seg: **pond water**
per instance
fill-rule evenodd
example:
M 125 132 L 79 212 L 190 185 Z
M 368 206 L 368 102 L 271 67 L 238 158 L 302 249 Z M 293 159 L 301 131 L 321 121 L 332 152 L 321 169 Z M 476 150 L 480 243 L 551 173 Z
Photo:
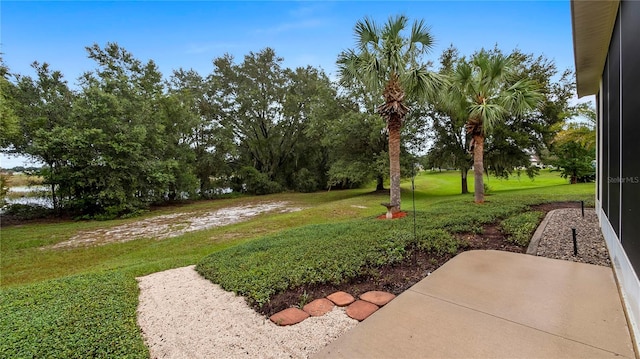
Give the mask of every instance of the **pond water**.
M 7 195 L 5 198 L 6 204 L 14 204 L 37 205 L 49 208 L 53 208 L 52 198 L 48 197 L 50 188 L 48 186 L 38 185 L 32 186 L 20 186 L 10 187 Z M 218 195 L 227 194 L 232 192 L 232 188 L 218 188 L 210 190 L 209 195 Z M 180 199 L 188 199 L 189 195 L 186 191 L 180 195 Z
M 50 189 L 46 186 L 39 185 L 37 186 L 22 186 L 10 187 L 5 200 L 7 204 L 15 204 L 38 205 L 49 208 L 53 208 L 53 203 L 50 197 L 46 197 Z

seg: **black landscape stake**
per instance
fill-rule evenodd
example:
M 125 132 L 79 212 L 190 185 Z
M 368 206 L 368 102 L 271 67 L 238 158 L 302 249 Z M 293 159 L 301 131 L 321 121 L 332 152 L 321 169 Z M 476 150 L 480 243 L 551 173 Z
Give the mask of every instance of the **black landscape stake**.
M 577 256 L 578 252 L 577 245 L 577 236 L 576 229 L 574 228 L 572 228 L 573 244 L 573 252 L 574 256 Z
M 417 239 L 416 232 L 416 216 L 415 195 L 415 175 L 416 177 L 415 168 L 415 163 L 413 164 L 412 173 L 412 177 L 411 181 L 412 187 L 412 191 L 413 211 L 413 226 L 414 244 Z
M 581 209 L 583 219 L 585 217 L 584 206 L 584 201 L 581 201 Z
M 412 170 L 411 187 L 412 191 L 413 213 L 413 232 L 414 242 L 415 244 L 417 240 L 416 229 L 416 215 L 415 194 L 415 175 L 416 177 L 415 168 L 415 164 L 414 162 Z M 413 261 L 415 263 L 417 263 L 417 251 L 412 251 Z

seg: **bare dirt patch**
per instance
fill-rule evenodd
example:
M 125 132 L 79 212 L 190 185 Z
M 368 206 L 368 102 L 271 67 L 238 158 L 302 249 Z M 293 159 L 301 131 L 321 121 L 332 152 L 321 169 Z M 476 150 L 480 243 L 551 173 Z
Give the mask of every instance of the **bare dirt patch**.
M 214 211 L 177 213 L 157 216 L 138 221 L 109 228 L 80 232 L 66 241 L 55 244 L 50 248 L 70 248 L 92 246 L 120 242 L 125 242 L 143 238 L 164 239 L 175 237 L 187 233 L 241 222 L 263 213 L 282 213 L 298 211 L 302 208 L 290 207 L 288 202 L 269 202 L 265 203 L 257 203 L 239 206 L 222 208 Z

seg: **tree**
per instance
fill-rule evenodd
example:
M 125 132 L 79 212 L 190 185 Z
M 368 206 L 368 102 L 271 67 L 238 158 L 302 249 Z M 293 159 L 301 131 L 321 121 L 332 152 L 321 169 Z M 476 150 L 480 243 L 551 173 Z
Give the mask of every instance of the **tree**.
M 326 130 L 323 142 L 330 150 L 331 165 L 328 172 L 328 187 L 347 188 L 360 186 L 376 179 L 378 183 L 377 190 L 383 190 L 384 171 L 388 168 L 388 156 L 387 149 L 388 141 L 384 132 L 384 122 L 379 116 L 360 112 L 356 109 L 352 109 L 325 123 Z
M 595 158 L 595 151 L 589 149 L 577 142 L 570 141 L 562 144 L 557 147 L 554 152 L 558 158 L 553 164 L 561 168 L 561 176 L 565 178 L 569 178 L 571 184 L 575 184 L 579 182 L 586 182 L 593 181 L 595 176 L 595 169 L 592 163 Z
M 14 85 L 9 81 L 9 72 L 7 67 L 5 67 L 2 57 L 0 57 L 0 148 L 4 148 L 10 145 L 11 143 L 19 133 L 19 119 L 16 115 L 13 109 L 15 105 L 12 97 L 12 93 L 15 93 Z
M 552 160 L 553 164 L 561 169 L 561 176 L 570 179 L 570 183 L 587 182 L 593 180 L 595 176 L 595 169 L 592 163 L 595 158 L 596 140 L 596 133 L 595 129 L 596 121 L 596 113 L 591 104 L 582 103 L 576 106 L 574 114 L 579 117 L 565 121 L 562 130 L 558 132 L 554 140 L 551 153 L 556 157 Z
M 278 173 L 278 166 L 285 162 L 280 140 L 287 141 L 277 123 L 281 113 L 284 80 L 280 65 L 283 59 L 277 56 L 272 49 L 268 48 L 260 52 L 246 55 L 242 64 L 236 65 L 232 56 L 226 55 L 214 60 L 215 69 L 212 77 L 216 84 L 214 99 L 222 110 L 222 124 L 233 132 L 233 139 L 239 146 L 239 154 L 235 168 L 235 173 L 248 175 L 254 172 L 241 168 L 250 166 L 266 176 L 250 176 L 269 182 L 259 186 L 276 191 L 280 190 L 273 181 Z M 245 182 L 245 188 L 250 192 L 254 192 Z
M 162 102 L 165 97 L 162 75 L 152 60 L 144 63 L 115 43 L 108 43 L 103 49 L 96 44 L 87 48 L 88 56 L 98 64 L 94 71 L 86 73 L 80 79 L 81 93 L 74 105 L 74 124 L 77 128 L 77 140 L 66 150 L 72 157 L 67 158 L 70 178 L 64 182 L 69 185 L 69 195 L 74 199 L 73 206 L 88 215 L 105 215 L 111 217 L 136 211 L 153 203 L 162 201 L 172 193 L 193 192 L 193 182 L 176 181 L 176 173 L 180 172 L 179 156 L 174 152 L 167 135 L 169 119 Z M 176 188 L 177 184 L 184 184 L 189 187 Z
M 518 76 L 514 57 L 507 57 L 499 53 L 492 53 L 482 50 L 473 55 L 470 61 L 460 61 L 456 66 L 451 77 L 451 85 L 448 92 L 449 96 L 447 102 L 456 105 L 462 105 L 468 116 L 465 126 L 467 134 L 472 137 L 470 147 L 473 153 L 474 183 L 474 198 L 476 203 L 484 203 L 484 186 L 483 177 L 485 168 L 483 163 L 484 153 L 485 137 L 500 121 L 504 121 L 508 116 L 521 117 L 536 108 L 541 98 L 541 94 L 537 91 L 535 82 L 528 78 L 522 78 Z
M 43 173 L 44 183 L 50 185 L 54 209 L 58 210 L 60 206 L 60 195 L 58 191 L 61 180 L 61 172 L 65 164 L 65 150 L 63 144 L 68 140 L 67 136 L 61 134 L 61 129 L 74 126 L 70 123 L 71 118 L 72 104 L 76 95 L 69 89 L 62 73 L 58 71 L 52 71 L 47 63 L 34 62 L 32 66 L 36 72 L 37 77 L 34 79 L 28 76 L 16 75 L 16 85 L 12 88 L 15 110 L 15 114 L 19 119 L 19 134 L 12 139 L 9 152 L 27 156 L 46 165 Z
M 400 184 L 400 138 L 402 123 L 410 109 L 407 104 L 408 97 L 423 98 L 434 94 L 441 83 L 439 76 L 427 70 L 427 65 L 421 62 L 423 55 L 433 46 L 433 39 L 423 20 L 414 21 L 408 36 L 403 36 L 403 31 L 407 29 L 408 23 L 407 16 L 390 17 L 385 25 L 380 28 L 372 19 L 366 18 L 357 22 L 355 26 L 356 48 L 341 53 L 337 60 L 340 82 L 347 85 L 354 81 L 361 83 L 369 92 L 382 95 L 383 103 L 375 110 L 386 121 L 389 139 L 390 195 L 391 212 L 399 212 L 401 207 Z
M 277 56 L 273 49 L 267 48 L 259 52 L 246 55 L 242 63 L 236 64 L 229 54 L 214 60 L 214 71 L 211 77 L 215 85 L 212 99 L 220 109 L 221 124 L 232 133 L 233 141 L 238 145 L 238 156 L 232 159 L 232 166 L 238 180 L 237 188 L 256 193 L 276 192 L 286 188 L 308 191 L 317 189 L 324 185 L 327 168 L 327 153 L 316 144 L 306 140 L 312 138 L 319 139 L 311 128 L 311 123 L 320 122 L 337 115 L 336 93 L 328 78 L 323 72 L 311 67 L 289 69 L 280 67 L 284 59 Z
M 170 113 L 168 127 L 168 135 L 173 134 L 171 143 L 177 151 L 182 154 L 180 164 L 184 166 L 186 162 L 190 164 L 194 173 L 198 180 L 199 194 L 202 198 L 208 198 L 215 193 L 215 186 L 211 178 L 224 178 L 230 176 L 230 168 L 226 160 L 228 156 L 232 157 L 235 146 L 232 141 L 230 132 L 221 125 L 221 109 L 213 99 L 216 84 L 210 78 L 206 79 L 193 70 L 178 69 L 174 71 L 168 82 L 168 96 L 164 102 L 166 111 Z
M 459 170 L 461 175 L 461 194 L 468 193 L 467 175 L 472 166 L 472 159 L 469 153 L 469 143 L 464 126 L 468 117 L 465 101 L 459 97 L 452 97 L 444 91 L 440 92 L 431 112 L 431 124 L 430 128 L 432 143 L 427 156 L 427 162 L 431 167 L 446 168 L 454 168 Z M 456 47 L 451 46 L 445 49 L 440 57 L 440 72 L 442 76 L 452 76 L 455 64 L 461 61 Z
M 535 110 L 520 116 L 508 115 L 502 120 L 494 124 L 493 129 L 485 138 L 485 153 L 484 157 L 485 173 L 500 177 L 507 178 L 515 172 L 519 176 L 523 167 L 527 174 L 532 179 L 540 170 L 531 164 L 530 157 L 533 154 L 540 156 L 545 153 L 558 129 L 557 123 L 561 123 L 574 112 L 569 103 L 575 92 L 575 87 L 571 71 L 565 69 L 556 80 L 558 72 L 554 62 L 542 56 L 536 56 L 515 50 L 508 56 L 513 59 L 517 79 L 530 79 L 536 82 L 542 98 Z M 462 193 L 466 193 L 466 172 L 472 165 L 472 159 L 469 155 L 469 142 L 464 128 L 468 115 L 464 102 L 445 107 L 440 101 L 435 107 L 432 127 L 433 145 L 430 150 L 428 159 L 432 164 L 441 165 L 445 163 L 450 167 L 461 169 Z M 440 58 L 442 73 L 451 76 L 456 65 L 465 59 L 459 57 L 456 49 L 452 46 L 445 50 Z M 497 47 L 489 51 L 490 54 L 503 54 Z M 447 96 L 440 100 L 446 102 Z

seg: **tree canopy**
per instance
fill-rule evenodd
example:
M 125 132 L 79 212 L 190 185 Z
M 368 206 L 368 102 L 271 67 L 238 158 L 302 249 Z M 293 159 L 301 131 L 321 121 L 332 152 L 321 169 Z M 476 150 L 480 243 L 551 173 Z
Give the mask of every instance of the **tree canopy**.
M 380 26 L 367 17 L 355 24 L 356 45 L 338 55 L 339 81 L 334 82 L 320 69 L 309 66 L 288 69 L 274 49 L 266 48 L 237 60 L 228 53 L 213 59 L 211 72 L 203 75 L 191 69 L 175 69 L 165 78 L 153 60 L 142 61 L 116 43 L 88 46 L 86 50 L 95 67 L 78 77 L 71 88 L 63 74 L 47 63 L 33 62 L 33 76 L 14 73 L 0 61 L 0 144 L 4 153 L 27 156 L 43 165 L 40 173 L 51 193 L 55 210 L 89 218 L 110 218 L 137 213 L 153 204 L 184 199 L 210 198 L 229 191 L 264 194 L 288 190 L 305 192 L 376 184 L 376 189 L 383 189 L 386 180 L 391 180 L 391 202 L 400 210 L 400 174 L 411 175 L 414 158 L 430 144 L 429 163 L 434 166 L 460 169 L 464 193 L 467 173 L 473 161 L 469 152 L 478 142 L 472 137 L 482 133 L 486 171 L 504 177 L 528 163 L 529 154 L 551 153 L 557 159 L 562 142 L 570 138 L 591 149 L 590 137 L 581 135 L 585 129 L 562 123 L 580 110 L 567 104 L 574 92 L 569 71 L 562 74 L 559 81 L 553 61 L 516 51 L 506 56 L 498 49 L 480 51 L 467 58 L 452 47 L 442 54 L 438 73 L 429 70 L 430 63 L 425 57 L 433 41 L 424 20 L 410 21 L 404 16 L 395 16 Z M 535 83 L 538 95 L 523 90 Z

